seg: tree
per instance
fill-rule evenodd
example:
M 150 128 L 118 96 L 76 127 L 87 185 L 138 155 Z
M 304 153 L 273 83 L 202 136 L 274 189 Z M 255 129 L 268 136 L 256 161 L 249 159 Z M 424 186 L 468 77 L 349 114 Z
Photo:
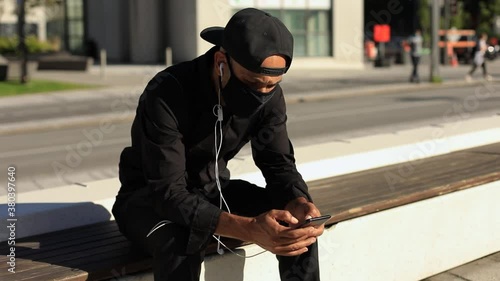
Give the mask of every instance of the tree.
M 458 0 L 460 1 L 457 1 L 457 10 L 456 14 L 451 17 L 450 23 L 451 27 L 454 27 L 458 29 L 465 29 L 470 28 L 467 24 L 471 22 L 470 17 L 470 13 L 469 13 L 464 9 L 464 5 L 463 1 Z
M 18 15 L 18 40 L 19 44 L 18 47 L 19 53 L 21 57 L 21 71 L 20 82 L 24 84 L 28 81 L 27 69 L 27 62 L 28 60 L 27 55 L 27 51 L 25 31 L 25 20 L 26 12 L 30 10 L 35 7 L 42 6 L 57 6 L 64 2 L 61 0 L 18 0 L 17 2 L 18 6 L 16 12 Z
M 484 0 L 479 2 L 479 24 L 477 28 L 478 32 L 485 32 L 490 35 L 498 35 L 494 33 L 495 19 L 497 15 L 500 15 L 500 0 Z
M 429 46 L 430 42 L 431 20 L 430 8 L 429 4 L 429 0 L 421 0 L 420 5 L 418 11 L 418 15 L 420 30 L 421 28 L 423 38 L 426 45 Z
M 5 0 L 0 0 L 0 19 L 1 19 L 5 11 L 5 9 L 6 3 L 5 5 Z
M 480 32 L 485 32 L 491 35 L 498 35 L 494 33 L 495 20 L 496 16 L 500 15 L 500 0 L 462 0 L 464 17 L 461 19 L 466 23 L 464 27 L 474 29 Z

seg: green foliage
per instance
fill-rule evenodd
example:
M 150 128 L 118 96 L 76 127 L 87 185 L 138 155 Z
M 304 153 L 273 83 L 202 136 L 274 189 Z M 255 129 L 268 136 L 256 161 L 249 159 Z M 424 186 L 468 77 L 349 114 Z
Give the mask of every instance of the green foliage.
M 431 81 L 432 83 L 436 83 L 438 84 L 443 83 L 443 78 L 440 76 L 432 76 Z
M 479 20 L 480 20 L 479 25 L 477 29 L 480 34 L 484 32 L 490 35 L 496 35 L 493 28 L 494 26 L 495 16 L 500 15 L 500 0 L 489 0 L 491 1 L 482 0 L 479 4 L 479 11 L 480 15 Z
M 492 36 L 497 36 L 500 34 L 495 34 L 494 26 L 496 16 L 500 16 L 500 0 L 460 0 L 459 2 L 461 5 L 460 14 L 456 16 L 460 18 L 456 19 L 461 22 L 462 28 L 471 29 L 475 29 L 478 34 L 484 32 Z
M 431 41 L 430 39 L 431 27 L 431 11 L 429 5 L 429 0 L 421 0 L 418 12 L 418 16 L 421 30 L 424 41 L 425 46 L 429 46 Z
M 52 51 L 54 51 L 54 49 L 52 45 L 45 41 L 41 41 L 39 40 L 34 36 L 28 36 L 26 39 L 26 44 L 28 52 L 28 53 L 32 54 L 37 53 L 44 53 Z
M 93 85 L 66 83 L 58 82 L 54 81 L 34 80 L 31 81 L 26 84 L 21 84 L 17 81 L 9 81 L 0 81 L 0 98 L 4 96 L 8 96 L 26 94 L 51 92 L 58 91 L 62 91 L 83 89 L 96 88 L 97 86 Z
M 44 41 L 37 40 L 36 36 L 28 36 L 25 41 L 27 48 L 29 54 L 34 54 L 45 53 L 55 51 L 55 47 L 49 43 Z M 0 54 L 13 55 L 18 54 L 18 46 L 19 42 L 17 37 L 9 37 L 11 38 L 4 37 L 0 37 Z
M 450 23 L 450 27 L 454 27 L 458 29 L 466 29 L 471 28 L 467 26 L 470 21 L 471 16 L 470 15 L 463 7 L 463 2 L 459 1 L 458 4 L 457 14 L 451 17 Z
M 0 37 L 0 54 L 15 54 L 17 48 L 18 42 L 17 38 L 14 38 Z

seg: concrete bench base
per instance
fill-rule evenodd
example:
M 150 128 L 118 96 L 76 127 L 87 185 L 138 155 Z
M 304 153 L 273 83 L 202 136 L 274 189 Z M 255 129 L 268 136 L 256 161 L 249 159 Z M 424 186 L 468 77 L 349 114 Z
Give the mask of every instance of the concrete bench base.
M 326 281 L 343 280 L 387 281 L 417 281 L 496 252 L 500 251 L 500 241 L 497 236 L 500 231 L 500 217 L 492 214 L 500 214 L 500 206 L 497 201 L 500 196 L 500 181 L 422 201 L 342 222 L 327 230 L 319 239 L 321 279 Z M 277 260 L 273 254 L 265 253 L 255 258 L 243 259 L 227 252 L 224 256 L 214 255 L 207 257 L 204 263 L 200 280 L 205 281 L 246 281 L 279 280 Z M 124 281 L 139 281 L 154 280 L 151 271 L 120 278 Z M 258 246 L 250 245 L 242 248 L 239 252 L 249 255 L 262 251 Z
M 93 59 L 89 57 L 77 56 L 56 56 L 52 57 L 44 57 L 39 59 L 38 66 L 38 70 L 61 70 L 82 71 L 87 71 L 93 63 Z

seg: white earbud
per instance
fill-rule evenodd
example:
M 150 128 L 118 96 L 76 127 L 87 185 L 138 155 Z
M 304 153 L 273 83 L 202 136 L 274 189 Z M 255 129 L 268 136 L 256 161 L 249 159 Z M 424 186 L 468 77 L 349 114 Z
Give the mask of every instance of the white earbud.
M 222 78 L 223 74 L 223 64 L 225 63 L 220 63 L 219 65 L 220 75 Z
M 223 121 L 223 116 L 222 107 L 220 105 L 220 100 L 219 103 L 217 107 L 217 111 L 216 116 L 218 117 L 218 121 Z M 220 63 L 219 65 L 220 77 L 224 76 L 223 75 L 223 67 L 224 63 Z
M 225 252 L 224 251 L 222 248 L 218 248 L 220 249 L 217 249 L 217 253 L 220 255 L 224 255 Z

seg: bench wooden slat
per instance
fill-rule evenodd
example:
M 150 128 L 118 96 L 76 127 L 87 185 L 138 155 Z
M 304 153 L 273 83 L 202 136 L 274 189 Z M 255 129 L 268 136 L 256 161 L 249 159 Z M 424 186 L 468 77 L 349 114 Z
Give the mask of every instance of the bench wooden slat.
M 99 234 L 75 239 L 62 242 L 63 243 L 52 243 L 46 244 L 43 242 L 38 242 L 34 240 L 31 242 L 16 243 L 16 254 L 17 254 L 25 258 L 31 258 L 35 259 L 40 252 L 39 248 L 43 247 L 43 251 L 45 252 L 72 247 L 88 243 L 92 243 L 96 241 L 109 239 L 117 237 L 122 237 L 122 234 L 117 230 L 114 232 L 107 232 L 101 233 L 99 228 L 94 230 Z M 4 250 L 0 250 L 1 254 Z M 2 266 L 0 264 L 0 269 Z
M 333 215 L 329 224 L 371 213 L 441 195 L 447 193 L 473 187 L 485 183 L 500 180 L 500 145 L 484 147 L 475 151 L 487 151 L 491 153 L 475 153 L 472 156 L 470 151 L 458 152 L 426 159 L 412 164 L 414 170 L 405 177 L 401 177 L 399 171 L 409 165 L 407 163 L 374 169 L 368 172 L 360 172 L 312 182 L 309 184 L 313 198 L 318 198 L 316 202 L 322 213 L 329 213 Z M 402 182 L 389 186 L 387 179 L 388 175 L 404 178 Z M 499 151 L 499 154 L 490 152 Z
M 473 148 L 463 151 L 465 153 L 484 153 L 495 154 L 499 155 L 500 153 L 500 143 L 495 143 L 497 144 L 493 144 L 479 147 Z
M 91 248 L 82 250 L 72 251 L 68 249 L 64 251 L 61 250 L 56 257 L 44 258 L 34 261 L 28 258 L 28 259 L 23 258 L 18 260 L 16 260 L 17 274 L 21 274 L 27 271 L 31 271 L 35 268 L 39 271 L 43 270 L 42 264 L 36 262 L 45 262 L 45 267 L 49 269 L 49 272 L 52 264 L 61 265 L 70 268 L 79 268 L 86 263 L 99 263 L 104 258 L 110 256 L 114 256 L 114 257 L 127 254 L 130 252 L 130 243 L 123 238 L 120 242 L 111 244 L 104 246 L 98 246 L 95 248 Z M 4 271 L 8 271 L 5 268 Z
M 125 246 L 129 244 L 124 244 L 125 247 L 120 247 L 112 251 L 104 253 L 96 254 L 96 258 L 91 260 L 82 258 L 77 260 L 73 260 L 66 263 L 58 263 L 56 267 L 55 265 L 39 267 L 34 270 L 26 271 L 19 273 L 19 280 L 56 280 L 63 277 L 67 280 L 99 280 L 105 278 L 111 278 L 118 277 L 125 274 L 143 270 L 151 265 L 151 259 L 139 254 L 130 253 L 130 248 Z
M 330 213 L 333 217 L 327 224 L 334 224 L 342 221 L 449 193 L 500 180 L 500 143 L 466 150 L 412 162 L 395 165 L 309 182 L 311 193 L 322 213 Z M 119 232 L 114 222 L 105 222 L 97 224 L 16 240 L 16 274 L 7 273 L 6 255 L 9 247 L 4 242 L 0 247 L 0 280 L 99 280 L 112 278 L 150 268 L 151 259 L 131 250 L 131 245 Z M 226 244 L 235 247 L 248 244 L 234 239 L 225 239 Z M 387 175 L 400 176 L 404 180 L 388 185 Z M 206 254 L 216 253 L 216 241 L 208 246 Z M 409 171 L 408 174 L 400 174 L 400 171 Z
M 65 229 L 45 234 L 38 235 L 30 237 L 40 244 L 47 245 L 61 245 L 63 242 L 76 240 L 87 237 L 91 237 L 96 235 L 100 235 L 107 232 L 117 232 L 118 230 L 116 224 L 110 224 L 106 221 L 90 225 L 73 228 L 69 229 Z M 0 243 L 0 251 L 4 252 L 3 251 L 7 250 L 9 246 L 4 243 Z M 16 244 L 21 242 L 28 243 L 32 242 L 34 240 L 26 239 L 17 239 Z

